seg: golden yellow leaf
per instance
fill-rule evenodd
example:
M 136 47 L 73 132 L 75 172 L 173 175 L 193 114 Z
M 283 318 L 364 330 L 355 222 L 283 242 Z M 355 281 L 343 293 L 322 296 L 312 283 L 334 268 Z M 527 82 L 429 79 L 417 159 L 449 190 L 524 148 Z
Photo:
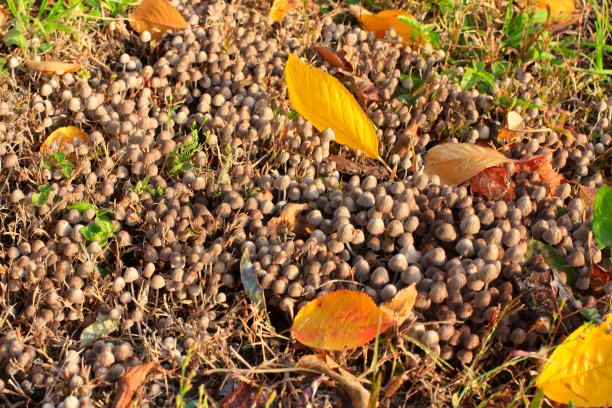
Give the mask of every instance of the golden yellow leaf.
M 346 290 L 340 290 L 325 295 L 312 300 L 300 309 L 293 322 L 292 332 L 298 341 L 312 348 L 323 350 L 343 350 L 356 348 L 372 340 L 378 333 L 382 333 L 395 323 L 394 318 L 386 313 L 381 311 L 367 294 L 361 292 Z
M 571 401 L 575 406 L 586 407 L 602 407 L 612 405 L 612 313 L 604 316 L 604 322 L 594 325 L 587 323 L 577 329 L 560 345 L 554 350 L 536 382 L 536 386 L 543 389 L 546 397 L 556 402 L 567 404 Z
M 393 318 L 397 323 L 397 327 L 401 326 L 410 315 L 414 306 L 416 298 L 418 293 L 415 286 L 417 284 L 413 283 L 413 284 L 401 290 L 391 299 L 379 305 L 379 308 Z
M 384 38 L 387 30 L 392 27 L 396 30 L 398 35 L 402 38 L 404 42 L 413 42 L 415 31 L 407 24 L 399 19 L 398 16 L 412 17 L 411 14 L 403 11 L 395 10 L 386 10 L 375 14 L 363 14 L 358 17 L 359 20 L 368 31 L 374 32 L 376 38 Z
M 330 75 L 318 69 L 300 61 L 298 57 L 290 54 L 286 65 L 285 74 L 290 100 L 293 108 L 309 121 L 320 131 L 331 127 L 335 133 L 335 141 L 340 144 L 344 144 L 353 149 L 360 149 L 369 158 L 380 159 L 378 148 L 378 140 L 372 124 L 350 92 L 336 79 Z
M 80 64 L 72 63 L 67 63 L 51 61 L 38 61 L 27 59 L 26 63 L 29 67 L 37 71 L 46 73 L 54 75 L 62 75 L 66 73 L 71 73 L 77 70 L 80 66 Z
M 274 0 L 273 4 L 270 11 L 269 16 L 273 18 L 273 20 L 278 21 L 283 18 L 286 13 L 298 5 L 298 0 Z
M 438 175 L 442 183 L 452 185 L 457 185 L 471 178 L 483 170 L 507 162 L 513 161 L 494 149 L 467 143 L 449 143 L 435 146 L 426 153 L 425 160 L 424 173 L 429 176 Z
M 62 151 L 65 145 L 71 143 L 75 137 L 79 137 L 82 142 L 87 142 L 87 134 L 77 127 L 73 126 L 68 126 L 66 127 L 62 127 L 57 129 L 50 134 L 40 148 L 40 152 L 43 154 L 47 154 L 51 151 Z
M 187 23 L 181 14 L 166 0 L 144 0 L 129 16 L 130 25 L 136 32 L 141 33 L 145 31 L 149 31 L 153 40 L 160 41 L 166 31 L 182 30 L 188 27 Z

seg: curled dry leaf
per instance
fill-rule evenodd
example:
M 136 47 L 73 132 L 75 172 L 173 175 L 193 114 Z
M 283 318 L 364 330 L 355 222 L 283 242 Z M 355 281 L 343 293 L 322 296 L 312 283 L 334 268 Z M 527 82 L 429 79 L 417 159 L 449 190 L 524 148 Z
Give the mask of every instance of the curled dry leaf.
M 595 197 L 599 189 L 598 187 L 588 187 L 583 185 L 579 185 L 580 192 L 579 195 L 580 198 L 583 202 L 586 208 L 589 208 L 593 206 L 595 201 Z
M 449 143 L 435 146 L 426 153 L 425 160 L 424 173 L 429 176 L 438 175 L 442 183 L 452 185 L 458 185 L 473 177 L 483 170 L 494 166 L 513 161 L 494 149 L 486 147 L 465 143 Z
M 309 208 L 307 204 L 290 203 L 285 206 L 278 217 L 275 217 L 269 220 L 267 226 L 269 234 L 273 237 L 279 235 L 292 232 L 299 236 L 309 232 L 309 226 L 306 220 L 306 215 L 301 213 Z
M 485 169 L 473 177 L 469 181 L 472 192 L 477 195 L 482 195 L 491 200 L 497 199 L 510 200 L 515 198 L 514 190 L 507 177 L 507 172 L 503 164 Z
M 297 0 L 274 0 L 273 4 L 270 10 L 269 16 L 274 20 L 277 21 L 281 20 L 287 12 L 294 8 L 299 4 Z
M 41 146 L 40 151 L 44 156 L 54 151 L 59 151 L 63 150 L 66 144 L 72 143 L 75 137 L 78 137 L 83 143 L 87 143 L 87 134 L 77 127 L 73 126 L 68 126 L 59 128 L 52 132 Z
M 607 270 L 596 264 L 592 264 L 591 267 L 591 276 L 595 278 L 600 280 L 603 284 L 610 282 L 611 276 L 611 271 Z
M 497 136 L 498 139 L 513 139 L 517 136 L 519 132 L 524 126 L 524 121 L 521 115 L 514 111 L 510 111 L 508 114 L 505 126 L 501 129 Z
M 546 397 L 556 402 L 567 404 L 571 401 L 574 405 L 582 407 L 598 407 L 609 406 L 612 402 L 612 341 L 612 314 L 607 314 L 602 323 L 595 325 L 587 323 L 578 328 L 571 334 L 553 351 L 536 382 L 537 387 L 543 389 Z
M 67 63 L 52 61 L 37 61 L 28 59 L 26 62 L 27 66 L 37 71 L 42 72 L 53 75 L 62 75 L 66 73 L 71 73 L 76 71 L 80 66 L 80 64 L 74 63 Z
M 300 114 L 314 125 L 317 130 L 322 131 L 327 128 L 332 128 L 335 133 L 335 141 L 340 144 L 346 144 L 350 149 L 361 150 L 369 158 L 380 159 L 378 148 L 378 139 L 371 123 L 351 93 L 334 77 L 318 69 L 300 61 L 298 57 L 290 53 L 285 70 L 285 75 L 291 103 Z
M 369 296 L 361 292 L 346 290 L 340 290 L 325 295 L 312 300 L 300 309 L 293 322 L 292 332 L 298 341 L 312 348 L 323 350 L 343 350 L 356 348 L 372 340 L 376 335 L 385 331 L 395 323 L 394 318 L 378 308 Z
M 336 368 L 331 368 L 325 359 L 332 360 L 328 357 L 325 358 L 320 355 L 308 355 L 301 358 L 295 366 L 300 367 L 307 368 L 321 372 L 340 384 L 341 387 L 346 391 L 350 398 L 354 408 L 367 408 L 370 394 L 360 383 L 358 379 L 349 372 L 334 364 Z
M 385 177 L 386 173 L 382 168 L 374 166 L 368 165 L 364 165 L 346 159 L 340 156 L 336 155 L 330 155 L 328 159 L 336 163 L 337 168 L 340 172 L 344 174 L 357 175 L 374 175 L 378 179 Z
M 415 283 L 401 290 L 391 299 L 379 305 L 379 308 L 393 318 L 397 323 L 398 327 L 402 325 L 411 314 L 418 293 L 416 289 Z
M 322 57 L 327 61 L 334 66 L 338 68 L 349 72 L 353 72 L 353 66 L 345 59 L 346 52 L 342 51 L 337 52 L 328 47 L 322 46 L 316 46 L 317 50 Z
M 167 31 L 183 30 L 187 28 L 188 24 L 180 13 L 166 0 L 144 0 L 129 16 L 129 23 L 136 32 L 141 33 L 145 31 L 149 31 L 153 40 L 159 41 Z
M 129 369 L 125 374 L 122 380 L 116 397 L 113 406 L 115 408 L 128 408 L 132 406 L 132 399 L 134 395 L 146 382 L 146 377 L 150 374 L 163 370 L 161 366 L 153 362 L 143 364 Z
M 403 159 L 405 154 L 420 140 L 421 136 L 421 126 L 417 122 L 413 122 L 401 133 L 393 148 L 393 153 L 398 155 L 399 157 Z

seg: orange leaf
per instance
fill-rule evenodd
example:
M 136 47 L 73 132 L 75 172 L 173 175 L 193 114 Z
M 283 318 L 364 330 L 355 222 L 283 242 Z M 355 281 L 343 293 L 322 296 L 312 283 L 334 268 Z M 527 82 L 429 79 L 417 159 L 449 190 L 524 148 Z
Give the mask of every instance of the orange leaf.
M 413 284 L 401 290 L 391 299 L 383 303 L 379 306 L 382 311 L 393 317 L 396 321 L 398 327 L 401 326 L 410 315 L 414 306 L 418 292 L 417 291 L 414 282 Z
M 596 264 L 592 264 L 592 275 L 596 278 L 600 280 L 605 284 L 609 282 L 611 277 L 610 275 L 610 271 L 606 271 L 605 269 L 600 266 Z
M 325 295 L 312 300 L 299 311 L 294 320 L 292 331 L 298 341 L 312 348 L 324 350 L 343 350 L 356 348 L 372 340 L 378 333 L 382 333 L 394 324 L 395 320 L 386 313 L 381 311 L 367 294 L 361 292 L 346 290 L 340 290 Z
M 125 374 L 121 382 L 113 407 L 116 408 L 127 408 L 132 406 L 132 399 L 137 390 L 145 383 L 147 375 L 158 371 L 163 368 L 156 363 L 152 362 L 143 364 L 129 369 Z
M 298 5 L 298 0 L 274 0 L 273 4 L 270 11 L 269 15 L 273 20 L 278 21 L 282 19 L 286 13 Z
M 575 5 L 573 0 L 536 0 L 536 8 L 541 9 L 546 9 L 547 5 L 550 9 L 550 13 L 551 19 L 554 21 L 560 22 L 564 20 L 570 20 L 575 18 L 576 10 Z
M 470 179 L 470 185 L 474 194 L 483 195 L 491 200 L 500 198 L 506 200 L 511 200 L 515 198 L 515 193 L 507 178 L 507 173 L 505 168 L 502 164 L 485 169 Z
M 44 156 L 52 151 L 62 151 L 66 144 L 72 143 L 73 139 L 76 137 L 80 138 L 82 142 L 87 142 L 87 135 L 80 128 L 73 126 L 69 126 L 63 127 L 57 129 L 50 134 L 40 148 L 40 151 Z
M 396 30 L 398 35 L 402 38 L 404 42 L 408 42 L 412 41 L 415 34 L 414 30 L 409 26 L 398 18 L 400 16 L 412 17 L 411 14 L 403 11 L 395 10 L 386 10 L 374 15 L 364 14 L 358 17 L 360 22 L 364 25 L 367 30 L 374 32 L 376 38 L 384 38 L 387 30 L 393 26 Z
M 153 40 L 159 41 L 167 31 L 182 30 L 187 28 L 188 24 L 180 13 L 166 0 L 144 0 L 129 16 L 130 24 L 134 30 L 140 34 L 145 31 L 149 31 Z
M 7 22 L 9 15 L 7 11 L 3 8 L 0 5 L 0 28 Z
M 66 73 L 71 73 L 76 71 L 80 66 L 80 64 L 76 64 L 50 61 L 38 61 L 27 59 L 26 63 L 29 67 L 40 72 L 42 72 L 53 75 L 62 75 Z
M 525 170 L 532 172 L 537 171 L 541 180 L 545 182 L 549 185 L 549 194 L 551 195 L 555 194 L 556 189 L 562 184 L 568 182 L 562 175 L 557 173 L 552 167 L 551 163 L 547 158 L 548 155 L 543 156 L 537 156 L 528 160 L 515 163 L 517 172 Z
M 507 162 L 513 161 L 494 149 L 467 143 L 449 143 L 435 146 L 428 151 L 425 157 L 424 173 L 429 176 L 434 175 L 438 175 L 442 183 L 452 185 L 458 185 L 471 178 L 487 168 Z
M 524 122 L 522 116 L 516 112 L 510 111 L 508 114 L 506 124 L 500 131 L 497 136 L 498 139 L 506 139 L 510 138 L 514 139 L 518 131 L 523 128 Z
M 353 72 L 353 68 L 351 64 L 345 58 L 345 51 L 337 52 L 328 47 L 320 46 L 316 46 L 317 50 L 321 55 L 324 59 L 334 66 L 341 69 L 346 71 Z

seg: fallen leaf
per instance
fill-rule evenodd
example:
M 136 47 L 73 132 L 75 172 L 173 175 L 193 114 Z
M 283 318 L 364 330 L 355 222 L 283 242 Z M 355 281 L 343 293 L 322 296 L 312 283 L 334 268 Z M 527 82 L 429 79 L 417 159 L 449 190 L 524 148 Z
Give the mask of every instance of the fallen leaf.
M 393 318 L 397 322 L 397 326 L 400 327 L 411 314 L 418 293 L 415 286 L 417 284 L 413 283 L 413 284 L 401 290 L 391 299 L 380 304 L 379 308 Z
M 537 172 L 540 179 L 549 185 L 549 195 L 554 195 L 557 188 L 562 184 L 567 182 L 567 180 L 553 169 L 551 163 L 548 159 L 549 155 L 545 155 L 541 156 L 538 156 L 525 160 L 516 161 L 516 173 L 525 170 L 532 172 Z
M 167 31 L 183 30 L 187 28 L 188 24 L 180 13 L 166 0 L 144 0 L 133 12 L 129 14 L 129 21 L 132 28 L 140 34 L 145 31 L 149 31 L 153 40 L 159 41 Z
M 556 402 L 566 404 L 572 402 L 575 406 L 586 407 L 598 407 L 609 406 L 612 402 L 612 338 L 612 314 L 607 314 L 602 323 L 595 325 L 587 323 L 578 328 L 563 341 L 551 354 L 536 382 L 536 386 L 543 389 L 546 397 Z
M 562 22 L 568 20 L 572 20 L 577 17 L 575 5 L 573 0 L 536 0 L 536 8 L 545 10 L 548 6 L 550 9 L 550 13 L 551 19 L 555 22 Z
M 507 116 L 506 124 L 500 131 L 497 136 L 498 139 L 514 139 L 518 133 L 524 126 L 524 121 L 521 115 L 514 111 L 510 111 Z
M 345 51 L 336 52 L 329 47 L 321 46 L 316 46 L 317 50 L 322 57 L 328 62 L 334 66 L 338 68 L 349 72 L 353 72 L 353 68 L 351 64 L 345 58 Z
M 470 179 L 470 186 L 474 194 L 484 196 L 491 200 L 497 199 L 510 200 L 514 199 L 515 195 L 513 187 L 511 186 L 507 177 L 507 172 L 503 164 L 485 169 Z
M 326 376 L 323 374 L 318 377 L 305 389 L 303 391 L 300 395 L 296 403 L 296 408 L 301 408 L 310 405 L 310 401 L 313 396 L 316 395 L 318 388 Z
M 81 65 L 77 63 L 67 63 L 52 61 L 38 61 L 27 59 L 26 62 L 27 66 L 37 71 L 42 72 L 53 75 L 62 75 L 66 73 L 71 73 L 76 71 Z
M 366 109 L 373 103 L 377 103 L 381 100 L 380 91 L 373 83 L 366 79 L 359 77 L 355 77 L 355 85 L 356 87 L 355 92 L 361 103 Z
M 338 372 L 331 368 L 320 355 L 308 355 L 300 358 L 296 364 L 297 367 L 309 368 L 320 372 L 326 375 L 335 381 L 339 383 L 342 388 L 349 394 L 354 408 L 366 408 L 371 394 L 362 386 L 358 379 L 349 372 L 339 367 L 337 367 Z
M 579 194 L 580 199 L 582 200 L 586 208 L 590 208 L 594 205 L 595 197 L 599 189 L 599 187 L 589 187 L 579 184 L 580 193 Z
M 275 238 L 275 236 L 292 232 L 299 236 L 308 232 L 309 227 L 306 219 L 306 215 L 301 213 L 309 208 L 308 204 L 290 203 L 284 206 L 280 215 L 269 220 L 267 226 L 269 235 Z
M 292 331 L 298 341 L 312 348 L 323 350 L 343 350 L 356 348 L 372 340 L 376 335 L 385 331 L 395 323 L 392 317 L 381 311 L 367 294 L 361 292 L 346 290 L 340 290 L 325 295 L 312 300 L 300 309 L 294 320 Z
M 592 267 L 591 272 L 592 276 L 599 280 L 604 284 L 610 282 L 611 276 L 611 272 L 606 270 L 600 266 L 596 264 L 592 264 Z
M 98 316 L 97 321 L 94 323 L 88 326 L 81 332 L 80 339 L 80 345 L 82 349 L 94 343 L 119 327 L 119 321 L 110 319 L 110 318 L 102 316 Z
M 417 122 L 413 122 L 401 133 L 393 148 L 393 153 L 399 155 L 399 157 L 403 159 L 404 155 L 420 140 L 421 136 L 421 126 Z
M 4 24 L 8 21 L 9 15 L 8 13 L 4 8 L 0 6 L 0 30 Z
M 297 0 L 274 0 L 272 7 L 271 7 L 269 15 L 273 20 L 278 21 L 282 19 L 288 11 L 294 8 L 299 4 Z
M 285 75 L 291 103 L 297 111 L 320 131 L 331 127 L 335 133 L 335 141 L 340 144 L 344 144 L 353 149 L 359 149 L 369 158 L 380 159 L 378 148 L 378 140 L 372 124 L 350 92 L 336 79 L 321 70 L 300 61 L 298 57 L 290 53 L 285 70 Z
M 240 263 L 240 274 L 242 283 L 249 298 L 260 310 L 265 308 L 265 299 L 264 292 L 260 285 L 258 284 L 254 265 L 248 260 L 248 249 L 245 250 Z
M 88 135 L 76 126 L 68 126 L 66 127 L 62 127 L 57 129 L 50 134 L 40 148 L 40 152 L 44 155 L 48 154 L 54 151 L 60 151 L 64 149 L 65 145 L 72 143 L 73 139 L 76 137 L 80 138 L 83 143 L 87 142 Z
M 242 382 L 231 394 L 219 401 L 220 407 L 227 408 L 262 408 L 266 406 L 266 401 L 267 399 L 263 391 L 263 387 Z
M 450 185 L 458 185 L 480 173 L 483 170 L 507 162 L 513 161 L 494 149 L 467 143 L 449 143 L 435 146 L 428 151 L 425 157 L 424 173 L 429 176 L 438 175 L 442 183 Z
M 115 408 L 127 408 L 132 407 L 132 399 L 134 395 L 146 382 L 146 377 L 150 374 L 163 370 L 161 366 L 153 362 L 143 364 L 130 368 L 123 377 L 113 406 Z
M 374 175 L 378 179 L 385 177 L 386 173 L 385 171 L 378 167 L 356 163 L 340 156 L 336 155 L 330 155 L 328 159 L 335 162 L 337 167 L 338 171 L 343 174 L 358 175 Z
M 595 197 L 593 208 L 593 219 L 591 227 L 593 234 L 599 248 L 602 249 L 607 246 L 612 248 L 612 188 L 604 185 L 600 188 Z
M 367 30 L 374 32 L 376 38 L 384 38 L 388 29 L 392 27 L 396 29 L 397 34 L 401 37 L 404 42 L 411 42 L 416 32 L 407 24 L 401 21 L 398 17 L 400 16 L 413 17 L 411 14 L 404 11 L 396 10 L 386 10 L 376 14 L 365 12 L 365 9 L 361 8 L 353 8 L 348 10 L 350 10 Z

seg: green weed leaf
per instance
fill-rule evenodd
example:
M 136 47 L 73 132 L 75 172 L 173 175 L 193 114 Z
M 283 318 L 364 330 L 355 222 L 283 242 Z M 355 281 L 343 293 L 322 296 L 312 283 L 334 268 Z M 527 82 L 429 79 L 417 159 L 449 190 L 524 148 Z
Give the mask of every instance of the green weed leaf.
M 75 209 L 80 212 L 85 212 L 90 209 L 98 210 L 97 209 L 97 208 L 94 204 L 84 202 L 78 203 L 77 203 L 73 205 L 65 207 L 69 210 Z
M 604 185 L 598 191 L 595 197 L 593 209 L 593 215 L 592 230 L 596 241 L 600 249 L 606 247 L 612 247 L 612 188 Z
M 119 322 L 106 317 L 99 316 L 96 322 L 89 326 L 84 329 L 81 334 L 80 339 L 81 342 L 80 347 L 84 348 L 94 343 L 101 338 L 119 327 Z
M 575 284 L 577 279 L 577 275 L 573 267 L 570 266 L 562 255 L 558 253 L 556 249 L 549 245 L 534 239 L 528 241 L 528 249 L 525 255 L 525 261 L 527 261 L 536 254 L 540 254 L 544 257 L 545 261 L 549 266 L 565 273 L 567 277 L 568 286 L 575 289 Z
M 49 199 L 51 191 L 51 185 L 47 184 L 38 187 L 39 193 L 34 193 L 32 196 L 32 204 L 35 206 L 40 207 L 47 203 Z

